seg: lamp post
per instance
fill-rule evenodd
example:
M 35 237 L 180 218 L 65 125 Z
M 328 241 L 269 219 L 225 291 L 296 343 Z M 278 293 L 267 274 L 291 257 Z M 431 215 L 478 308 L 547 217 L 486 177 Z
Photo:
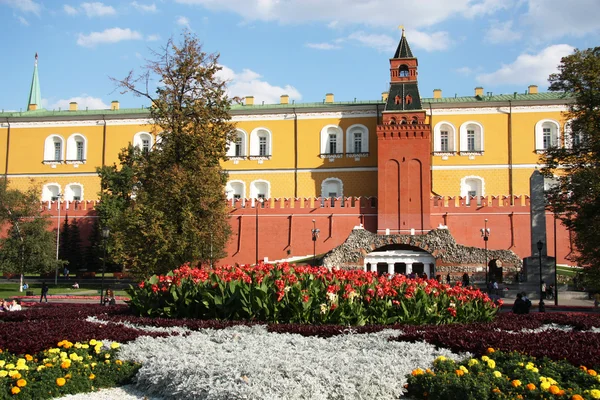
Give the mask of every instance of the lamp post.
M 102 267 L 101 286 L 100 303 L 102 306 L 103 302 L 103 296 L 104 292 L 103 288 L 104 282 L 104 276 L 106 264 L 106 254 L 107 240 L 109 237 L 110 232 L 109 228 L 105 226 L 105 227 L 102 228 L 103 248 L 103 263 Z
M 314 219 L 312 220 L 313 224 L 313 228 L 311 231 L 312 235 L 313 247 L 313 266 L 316 266 L 316 241 L 317 241 L 320 230 L 316 228 L 316 220 Z
M 263 201 L 264 203 L 264 198 L 260 197 L 259 196 L 256 200 L 255 205 L 255 212 L 256 210 L 255 218 L 256 234 L 255 232 L 256 240 L 256 244 L 255 248 L 256 254 L 256 263 L 258 266 L 259 258 L 259 217 L 258 219 L 259 213 L 259 203 L 262 207 Z
M 490 234 L 490 230 L 487 226 L 488 219 L 484 219 L 484 228 L 480 229 L 481 235 L 484 241 L 485 253 L 485 275 L 486 291 L 488 287 L 488 239 Z
M 56 251 L 56 259 L 58 262 L 59 258 L 59 254 L 60 234 L 60 224 L 61 220 L 60 219 L 61 203 L 61 199 L 63 195 L 59 192 L 57 196 L 58 206 L 58 211 L 57 230 Z M 56 266 L 55 269 L 55 285 L 57 285 L 58 271 L 58 266 Z
M 542 256 L 541 252 L 543 248 L 544 244 L 540 239 L 537 243 L 538 254 L 539 264 L 539 286 L 540 297 L 539 306 L 539 312 L 545 312 L 545 305 L 543 300 L 542 285 L 543 285 L 542 278 Z

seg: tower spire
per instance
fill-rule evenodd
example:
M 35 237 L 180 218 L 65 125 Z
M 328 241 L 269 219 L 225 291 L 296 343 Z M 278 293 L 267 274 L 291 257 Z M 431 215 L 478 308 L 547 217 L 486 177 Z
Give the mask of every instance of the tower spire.
M 30 91 L 27 108 L 28 112 L 29 111 L 40 109 L 42 105 L 41 102 L 41 93 L 38 74 L 38 55 L 36 51 L 35 58 L 33 76 Z

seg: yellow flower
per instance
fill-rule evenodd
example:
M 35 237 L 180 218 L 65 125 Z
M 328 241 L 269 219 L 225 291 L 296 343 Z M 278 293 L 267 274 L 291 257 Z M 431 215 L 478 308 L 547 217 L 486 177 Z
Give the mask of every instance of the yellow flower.
M 21 379 L 17 380 L 17 386 L 19 387 L 23 387 L 27 385 L 27 383 L 25 379 Z
M 518 380 L 512 380 L 511 383 L 513 387 L 519 387 L 521 384 L 522 383 Z
M 494 369 L 496 366 L 496 364 L 494 360 L 490 359 L 488 361 L 487 359 L 487 364 L 489 368 Z
M 68 357 L 68 356 L 66 352 L 61 352 L 60 354 L 60 358 L 63 359 L 69 358 Z
M 14 395 L 18 394 L 18 392 L 19 394 L 21 390 L 18 387 L 14 386 L 16 387 L 12 387 L 11 392 Z
M 14 370 L 10 370 L 8 374 L 11 378 L 18 379 L 22 376 L 21 375 L 18 371 Z
M 469 373 L 468 369 L 466 367 L 462 366 L 460 366 L 459 369 L 463 371 L 465 374 Z
M 109 361 L 108 359 L 103 362 L 106 364 L 110 364 L 110 359 Z
M 592 397 L 592 398 L 596 399 L 600 399 L 600 390 L 596 389 L 593 389 L 589 392 Z
M 95 375 L 94 374 L 90 374 L 89 377 L 90 380 L 94 380 L 95 379 Z
M 489 359 L 490 358 L 486 356 L 482 356 L 481 359 L 482 361 L 487 362 Z
M 95 339 L 91 339 L 89 342 L 90 345 L 95 346 L 97 342 Z
M 439 362 L 447 360 L 447 357 L 443 356 L 440 356 L 436 358 L 434 362 Z
M 95 363 L 91 363 L 91 367 L 93 368 L 98 364 L 94 362 Z
M 542 390 L 546 391 L 550 388 L 551 384 L 549 382 L 545 381 L 541 383 L 540 386 Z
M 531 370 L 531 371 L 535 373 L 538 373 L 539 371 L 540 370 L 536 367 Z
M 110 348 L 112 349 L 116 349 L 120 347 L 120 344 L 116 342 L 112 342 Z
M 0 378 L 3 378 L 7 376 L 8 375 L 8 371 L 4 370 L 0 370 Z
M 42 369 L 47 368 L 43 365 L 39 365 L 36 369 L 37 371 L 41 371 Z
M 89 345 L 87 344 L 83 344 L 82 343 L 81 348 L 86 349 L 90 348 L 89 347 Z
M 7 370 L 10 370 L 15 368 L 15 365 L 11 363 L 8 364 L 6 364 L 5 367 Z
M 70 367 L 71 365 L 71 361 L 68 359 L 64 360 L 61 364 L 61 368 L 66 369 Z
M 26 363 L 26 359 L 22 358 L 19 358 L 17 361 L 16 365 L 18 366 L 21 365 L 25 365 Z
M 533 363 L 529 362 L 529 364 L 528 362 L 525 368 L 528 370 L 532 370 L 535 367 Z
M 104 355 L 106 359 L 109 359 L 110 358 L 110 354 L 107 353 Z
M 5 363 L 6 363 L 5 360 L 0 360 L 0 368 L 4 367 Z
M 64 386 L 66 382 L 66 380 L 64 378 L 60 377 L 56 379 L 56 384 L 59 386 Z
M 82 346 L 82 344 L 78 342 L 77 341 L 74 345 L 75 348 L 80 349 Z
M 471 366 L 475 365 L 479 363 L 477 359 L 471 359 L 468 361 L 468 365 Z
M 500 378 L 502 376 L 501 372 L 497 371 L 494 371 L 493 374 L 496 378 Z

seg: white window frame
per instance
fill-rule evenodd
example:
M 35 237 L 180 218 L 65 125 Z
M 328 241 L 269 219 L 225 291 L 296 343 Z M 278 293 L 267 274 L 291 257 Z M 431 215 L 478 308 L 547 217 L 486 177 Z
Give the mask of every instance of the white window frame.
M 53 134 L 46 137 L 44 144 L 44 148 L 43 163 L 47 165 L 54 165 L 63 163 L 65 159 L 65 141 L 63 137 L 57 134 Z M 55 143 L 59 142 L 61 146 L 60 155 L 60 159 L 58 160 L 55 159 Z
M 460 155 L 466 155 L 471 157 L 479 155 L 483 155 L 484 151 L 484 131 L 483 126 L 479 123 L 475 121 L 467 121 L 461 125 L 459 130 L 460 134 Z M 472 130 L 475 134 L 475 150 L 468 150 L 468 131 Z
M 451 123 L 447 121 L 441 121 L 434 126 L 434 147 L 433 154 L 436 156 L 441 156 L 444 160 L 451 156 L 456 155 L 456 130 L 455 126 Z M 441 137 L 442 131 L 448 132 L 448 150 L 442 150 L 442 144 Z
M 250 198 L 253 199 L 264 196 L 265 199 L 269 199 L 271 197 L 270 192 L 271 186 L 269 181 L 260 179 L 261 180 L 255 180 L 250 183 Z
M 334 200 L 338 198 L 343 198 L 343 182 L 340 178 L 331 177 L 323 180 L 321 184 L 321 206 L 323 206 L 326 199 L 330 199 L 332 207 L 334 204 Z M 328 185 L 332 183 L 335 184 L 339 190 L 338 194 L 336 190 L 336 196 L 330 196 L 330 191 L 326 189 L 328 189 Z M 342 204 L 343 207 L 343 201 Z
M 55 201 L 57 200 L 52 200 L 52 198 L 61 194 L 61 187 L 58 183 L 54 182 L 46 184 L 45 184 L 42 189 L 42 201 L 48 201 L 46 202 Z
M 67 201 L 77 201 L 74 199 L 75 195 L 75 188 L 79 188 L 80 196 L 79 202 L 84 200 L 84 188 L 82 184 L 77 182 L 74 183 L 71 183 L 67 185 L 66 185 L 64 193 L 64 200 Z
M 227 152 L 227 157 L 232 160 L 233 160 L 236 165 L 237 161 L 245 159 L 247 156 L 247 133 L 240 129 L 236 129 L 233 136 L 233 139 L 229 142 Z M 236 142 L 237 138 L 241 140 L 241 152 L 240 156 L 236 155 Z
M 148 139 L 149 140 L 149 144 L 150 146 L 149 151 L 152 151 L 154 144 L 154 138 L 152 134 L 148 132 L 144 131 L 143 131 L 136 133 L 133 138 L 133 143 L 132 141 L 133 146 L 139 148 L 142 152 L 143 150 L 143 142 L 144 138 Z
M 564 128 L 564 144 L 565 148 L 572 149 L 576 146 L 574 144 L 575 140 L 575 135 L 573 134 L 572 127 L 572 120 L 570 120 L 565 123 Z M 580 146 L 583 141 L 583 136 L 581 133 L 577 135 L 579 140 L 578 146 L 579 144 Z
M 344 150 L 343 141 L 343 132 L 342 128 L 337 125 L 330 124 L 325 126 L 321 129 L 320 138 L 320 156 L 322 159 L 326 158 L 333 162 L 334 159 L 343 157 L 343 148 Z M 330 150 L 329 140 L 330 134 L 335 134 L 336 140 L 336 153 L 331 153 Z
M 272 139 L 272 134 L 270 130 L 266 128 L 262 127 L 258 127 L 251 132 L 250 137 L 250 148 L 249 159 L 254 160 L 258 160 L 260 164 L 264 160 L 270 160 L 272 156 L 273 152 Z M 265 137 L 267 141 L 266 146 L 267 144 L 267 155 L 260 155 L 260 137 Z
M 85 164 L 87 156 L 87 138 L 83 134 L 79 133 L 71 134 L 67 140 L 66 158 L 65 162 L 68 164 Z M 77 143 L 82 141 L 83 145 L 83 158 L 78 160 L 77 155 Z
M 555 120 L 548 119 L 544 119 L 537 122 L 535 126 L 535 153 L 540 154 L 545 153 L 547 149 L 544 148 L 544 128 L 547 127 L 551 129 L 551 144 L 554 146 L 558 146 L 560 143 L 560 124 Z
M 346 157 L 354 157 L 357 162 L 361 158 L 369 156 L 369 129 L 365 125 L 359 124 L 354 124 L 346 129 Z M 361 133 L 361 148 L 356 150 L 355 146 L 355 133 Z
M 230 200 L 234 199 L 235 195 L 238 194 L 242 200 L 246 198 L 246 185 L 244 181 L 240 180 L 232 180 L 227 182 L 226 189 L 226 195 L 228 200 Z M 235 187 L 241 187 L 241 193 L 236 193 Z
M 477 203 L 480 204 L 481 202 L 481 198 L 485 196 L 485 181 L 482 177 L 478 176 L 470 175 L 471 176 L 466 176 L 461 179 L 460 188 L 461 195 L 465 200 L 465 204 L 469 205 L 471 200 L 469 194 L 472 189 L 470 182 L 475 181 L 477 186 L 476 191 Z

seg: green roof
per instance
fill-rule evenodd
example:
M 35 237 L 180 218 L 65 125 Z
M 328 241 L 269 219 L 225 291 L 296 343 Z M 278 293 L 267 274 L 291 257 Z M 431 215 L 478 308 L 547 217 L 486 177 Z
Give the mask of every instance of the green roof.
M 483 102 L 506 102 L 510 100 L 513 101 L 533 101 L 556 100 L 562 100 L 570 98 L 570 95 L 559 92 L 544 92 L 535 94 L 521 93 L 507 94 L 476 96 L 466 96 L 444 97 L 438 99 L 434 98 L 421 98 L 422 103 L 448 103 Z
M 29 97 L 27 106 L 34 104 L 41 109 L 42 102 L 40 86 L 38 74 L 38 57 L 37 52 L 35 56 L 35 61 L 33 75 L 32 80 Z

